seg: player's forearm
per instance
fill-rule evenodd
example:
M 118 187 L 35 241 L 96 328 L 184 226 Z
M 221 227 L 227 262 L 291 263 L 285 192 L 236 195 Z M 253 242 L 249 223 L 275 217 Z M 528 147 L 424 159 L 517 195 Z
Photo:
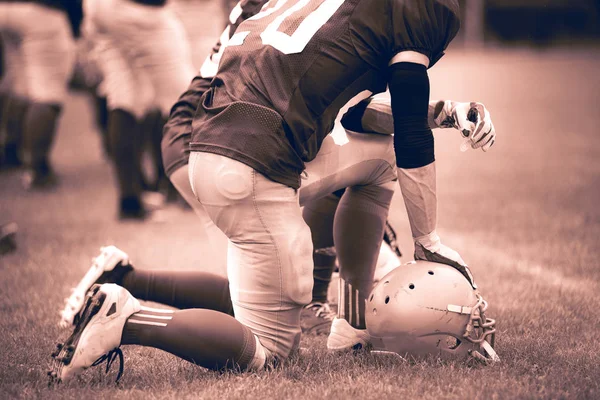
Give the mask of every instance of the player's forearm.
M 435 162 L 423 167 L 407 169 L 397 168 L 397 172 L 399 183 L 406 208 L 410 224 L 413 237 L 415 238 L 427 235 L 436 229 L 437 219 L 436 173 Z
M 438 116 L 442 110 L 444 105 L 444 100 L 434 100 L 436 101 L 431 101 L 429 102 L 428 111 L 428 124 L 431 129 L 441 128 L 440 127 L 435 121 L 435 120 Z
M 364 100 L 359 103 L 348 110 L 342 119 L 342 125 L 347 129 L 357 132 L 369 132 L 390 135 L 394 133 L 394 123 L 390 101 L 388 95 L 377 95 Z M 427 119 L 430 129 L 441 128 L 435 121 L 435 118 L 440 114 L 444 104 L 444 100 L 429 101 Z
M 397 175 L 405 203 L 413 236 L 417 238 L 435 231 L 437 219 L 436 176 L 434 146 L 434 138 L 428 123 L 430 85 L 426 67 L 420 64 L 399 62 L 390 66 L 390 79 L 389 83 L 391 98 L 391 104 L 394 120 L 394 148 L 396 156 Z

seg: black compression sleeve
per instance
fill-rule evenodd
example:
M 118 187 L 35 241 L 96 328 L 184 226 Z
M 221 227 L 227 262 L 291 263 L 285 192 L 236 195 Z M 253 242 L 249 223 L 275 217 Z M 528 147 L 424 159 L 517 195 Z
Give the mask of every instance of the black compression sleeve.
M 417 168 L 425 166 L 435 161 L 434 150 L 434 140 L 432 132 L 428 125 L 428 109 L 430 90 L 430 85 L 426 67 L 422 65 L 408 62 L 393 63 L 389 68 L 389 89 L 391 97 L 391 104 L 394 121 L 394 146 L 396 157 L 396 165 L 400 168 Z

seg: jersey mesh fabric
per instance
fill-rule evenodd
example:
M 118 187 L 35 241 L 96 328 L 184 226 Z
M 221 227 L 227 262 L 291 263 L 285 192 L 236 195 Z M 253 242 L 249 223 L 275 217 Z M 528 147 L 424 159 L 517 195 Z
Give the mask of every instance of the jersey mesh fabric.
M 192 151 L 212 152 L 230 157 L 247 164 L 270 179 L 297 189 L 304 163 L 314 159 L 325 137 L 331 129 L 339 109 L 355 95 L 365 90 L 376 93 L 385 90 L 388 62 L 397 51 L 412 50 L 424 53 L 434 62 L 438 60 L 458 29 L 458 3 L 452 0 L 347 0 L 342 2 L 330 18 L 310 37 L 302 51 L 291 50 L 286 46 L 307 36 L 298 36 L 282 44 L 268 45 L 263 44 L 265 32 L 281 21 L 282 14 L 298 4 L 300 0 L 272 0 L 256 18 L 245 21 L 239 26 L 237 32 L 249 32 L 238 45 L 233 38 L 223 54 L 217 75 L 203 98 L 194 119 L 191 146 Z M 289 13 L 278 27 L 278 31 L 293 36 L 307 17 L 322 12 L 322 5 L 330 6 L 340 0 L 309 0 L 305 6 Z M 263 12 L 272 8 L 277 10 L 269 14 Z

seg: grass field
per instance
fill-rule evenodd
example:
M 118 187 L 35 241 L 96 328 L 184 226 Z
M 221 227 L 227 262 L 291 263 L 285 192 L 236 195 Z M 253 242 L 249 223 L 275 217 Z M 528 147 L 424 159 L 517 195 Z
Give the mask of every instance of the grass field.
M 69 384 L 48 388 L 45 374 L 56 342 L 66 334 L 57 327 L 58 311 L 72 286 L 79 280 L 102 244 L 115 244 L 128 251 L 135 265 L 151 268 L 213 268 L 218 257 L 209 249 L 192 213 L 175 207 L 165 210 L 166 223 L 119 223 L 116 219 L 116 195 L 110 167 L 102 156 L 87 97 L 73 93 L 66 106 L 52 158 L 63 183 L 54 193 L 27 193 L 21 188 L 19 171 L 0 171 L 0 220 L 14 220 L 19 224 L 18 251 L 0 257 L 0 398 L 431 398 L 600 398 L 599 320 L 600 236 L 600 152 L 598 99 L 600 54 L 597 50 L 557 50 L 537 52 L 525 49 L 476 52 L 453 51 L 431 71 L 432 97 L 483 101 L 491 111 L 499 137 L 492 152 L 459 151 L 460 139 L 455 131 L 436 132 L 439 203 L 439 230 L 444 241 L 461 252 L 470 265 L 490 308 L 489 315 L 498 321 L 497 348 L 502 362 L 487 367 L 429 361 L 416 363 L 394 358 L 366 355 L 327 355 L 324 337 L 304 337 L 302 345 L 307 351 L 281 369 L 254 374 L 217 374 L 192 365 L 154 349 L 125 347 L 125 374 L 117 388 L 101 368 L 94 368 Z M 409 260 L 413 246 L 400 194 L 395 196 L 391 219 L 399 232 L 401 245 Z

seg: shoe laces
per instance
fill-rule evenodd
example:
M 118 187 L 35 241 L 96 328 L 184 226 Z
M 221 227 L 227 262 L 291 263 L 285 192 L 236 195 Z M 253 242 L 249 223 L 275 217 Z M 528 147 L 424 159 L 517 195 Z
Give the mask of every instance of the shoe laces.
M 313 311 L 316 317 L 331 321 L 336 317 L 335 313 L 331 309 L 328 303 L 313 302 L 308 305 L 305 308 Z
M 97 366 L 101 364 L 106 361 L 105 373 L 109 374 L 108 373 L 112 365 L 117 358 L 119 358 L 119 370 L 116 378 L 115 383 L 118 383 L 123 373 L 124 367 L 124 359 L 122 351 L 119 346 L 117 347 L 97 359 L 91 366 Z

